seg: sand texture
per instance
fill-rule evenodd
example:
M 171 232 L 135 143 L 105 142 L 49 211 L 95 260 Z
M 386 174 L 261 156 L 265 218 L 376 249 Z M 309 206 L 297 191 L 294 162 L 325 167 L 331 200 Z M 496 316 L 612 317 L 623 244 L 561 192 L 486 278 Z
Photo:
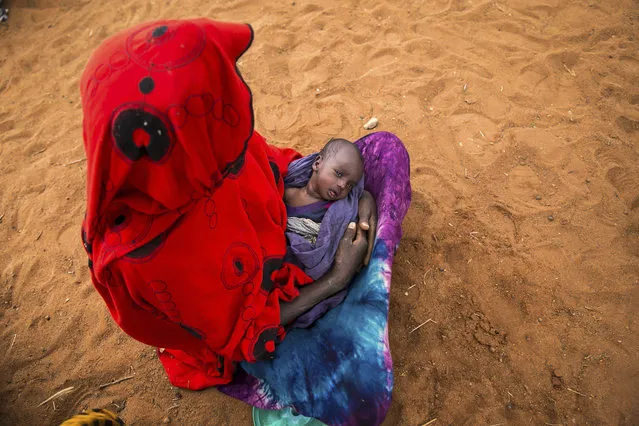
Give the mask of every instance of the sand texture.
M 252 23 L 256 40 L 239 65 L 255 95 L 256 128 L 272 142 L 308 153 L 318 149 L 331 135 L 354 139 L 367 133 L 362 127 L 372 116 L 379 118 L 378 130 L 392 131 L 404 140 L 411 155 L 414 201 L 405 223 L 405 236 L 395 259 L 389 328 L 396 375 L 393 402 L 385 425 L 462 425 L 639 425 L 639 344 L 637 325 L 639 270 L 639 2 L 631 0 L 584 0 L 272 1 L 12 0 L 10 19 L 0 29 L 0 424 L 51 425 L 82 409 L 101 406 L 116 411 L 131 425 L 250 425 L 250 408 L 215 391 L 189 392 L 172 389 L 152 349 L 134 341 L 116 327 L 90 281 L 79 230 L 85 207 L 85 170 L 78 82 L 89 54 L 105 37 L 134 24 L 161 18 L 203 17 Z M 74 391 L 39 407 L 46 398 L 71 385 Z M 132 379 L 99 390 L 101 384 L 132 375 Z

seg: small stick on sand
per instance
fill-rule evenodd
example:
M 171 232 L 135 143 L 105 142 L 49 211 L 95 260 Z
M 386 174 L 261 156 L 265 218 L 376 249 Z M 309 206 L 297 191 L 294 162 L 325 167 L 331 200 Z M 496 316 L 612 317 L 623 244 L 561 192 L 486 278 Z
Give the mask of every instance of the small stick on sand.
M 87 160 L 85 159 L 87 158 L 83 158 L 81 159 L 75 160 L 71 162 L 62 165 L 64 166 L 68 166 L 79 163 Z
M 167 409 L 167 411 L 169 411 L 173 409 L 179 408 L 179 406 L 180 405 L 176 404 L 172 406 Z
M 7 354 L 9 353 L 14 345 L 17 335 L 17 333 L 14 333 L 14 336 L 10 345 L 9 350 L 8 348 Z
M 409 285 L 408 290 L 409 290 L 415 287 L 417 285 L 415 284 L 414 284 L 410 286 Z
M 102 390 L 110 386 L 120 383 L 124 381 L 129 380 L 135 377 L 135 375 L 131 375 L 113 381 L 108 383 L 103 384 L 99 386 L 99 389 Z
M 435 422 L 436 420 L 437 422 L 437 418 L 435 418 L 431 420 L 426 423 L 425 423 L 421 426 L 427 426 Z
M 1 223 L 5 215 L 4 213 L 2 214 L 0 214 L 0 223 Z
M 410 331 L 409 334 L 410 334 L 422 327 L 424 325 L 430 322 L 436 323 L 438 323 L 430 318 L 429 319 L 419 325 Z
M 40 231 L 36 237 L 35 240 L 38 241 L 42 235 L 43 231 Z
M 587 306 L 584 306 L 585 309 L 589 311 L 597 311 L 597 309 Z
M 66 388 L 59 391 L 42 402 L 37 406 L 39 407 L 53 400 L 72 392 L 74 389 L 73 385 L 70 387 Z
M 31 155 L 36 155 L 41 153 L 45 151 L 47 149 L 46 147 L 42 149 L 38 151 L 37 151 Z
M 53 406 L 53 410 L 56 411 L 57 407 L 56 409 L 55 401 L 52 401 Z
M 584 397 L 588 397 L 589 396 L 582 393 L 572 389 L 568 387 L 566 389 L 569 391 Z
M 576 77 L 576 75 L 575 71 L 571 69 L 564 63 L 563 66 L 565 69 L 571 76 Z

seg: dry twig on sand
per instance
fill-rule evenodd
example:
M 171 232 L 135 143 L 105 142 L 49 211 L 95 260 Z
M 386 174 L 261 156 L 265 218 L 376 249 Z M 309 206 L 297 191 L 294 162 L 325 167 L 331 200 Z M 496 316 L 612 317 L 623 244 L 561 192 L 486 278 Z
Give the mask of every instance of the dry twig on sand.
M 11 343 L 9 349 L 8 347 L 7 355 L 10 352 L 15 343 L 15 341 L 17 337 L 17 333 L 14 333 L 14 336 Z
M 436 420 L 437 422 L 437 418 L 435 418 L 431 420 L 426 423 L 425 423 L 421 426 L 427 426 L 435 422 Z
M 419 325 L 410 331 L 409 334 L 410 334 L 422 327 L 424 325 L 430 322 L 436 323 L 436 321 L 435 321 L 430 318 L 429 319 Z
M 66 388 L 59 391 L 54 394 L 39 404 L 38 407 L 39 407 L 53 400 L 72 392 L 74 390 L 74 386 L 73 386 Z
M 582 393 L 572 389 L 568 387 L 566 387 L 567 390 L 576 394 L 584 397 L 588 397 L 588 395 Z
M 99 386 L 99 389 L 102 390 L 110 386 L 120 383 L 124 381 L 129 380 L 135 377 L 135 375 L 131 375 L 113 381 L 111 382 L 106 383 Z
M 575 71 L 571 69 L 564 63 L 563 66 L 565 69 L 571 76 L 576 77 L 576 75 Z
M 75 160 L 68 163 L 63 164 L 64 167 L 79 163 L 87 160 L 85 159 L 87 158 L 80 158 L 82 159 Z

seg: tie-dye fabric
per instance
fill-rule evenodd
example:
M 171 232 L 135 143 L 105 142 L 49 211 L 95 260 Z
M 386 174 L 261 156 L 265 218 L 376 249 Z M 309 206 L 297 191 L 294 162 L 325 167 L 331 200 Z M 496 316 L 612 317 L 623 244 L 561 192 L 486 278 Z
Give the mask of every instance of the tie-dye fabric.
M 401 141 L 392 133 L 378 132 L 366 136 L 356 142 L 365 159 L 366 189 L 374 195 L 378 208 L 378 232 L 372 258 L 368 266 L 360 272 L 350 287 L 343 302 L 326 313 L 309 328 L 290 330 L 286 338 L 280 345 L 273 360 L 254 363 L 242 363 L 231 384 L 217 387 L 223 392 L 258 408 L 273 409 L 291 407 L 304 416 L 316 418 L 329 425 L 378 425 L 384 420 L 390 403 L 393 384 L 392 362 L 388 340 L 388 318 L 391 271 L 394 254 L 401 237 L 401 224 L 410 204 L 411 197 L 409 156 Z

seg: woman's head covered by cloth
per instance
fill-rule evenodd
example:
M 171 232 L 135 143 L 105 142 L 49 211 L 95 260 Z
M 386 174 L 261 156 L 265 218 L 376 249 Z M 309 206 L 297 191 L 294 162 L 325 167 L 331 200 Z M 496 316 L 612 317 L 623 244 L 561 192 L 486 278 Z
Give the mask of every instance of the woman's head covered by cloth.
M 247 143 L 253 132 L 253 115 L 250 91 L 236 69 L 236 60 L 252 43 L 252 29 L 247 25 L 220 23 L 207 20 L 150 23 L 116 35 L 103 43 L 90 58 L 81 81 L 82 104 L 84 113 L 83 129 L 88 165 L 88 201 L 85 225 L 85 243 L 92 242 L 109 222 L 136 220 L 135 212 L 156 216 L 160 227 L 167 227 L 197 195 L 219 185 L 224 177 L 241 167 Z M 134 245 L 141 244 L 140 235 L 129 235 L 128 242 Z
M 200 19 L 187 21 L 165 21 L 143 24 L 106 39 L 90 58 L 81 80 L 84 143 L 87 156 L 87 211 L 82 232 L 93 282 L 120 327 L 139 341 L 167 349 L 159 355 L 173 385 L 197 389 L 230 381 L 235 360 L 255 361 L 271 351 L 285 333 L 280 323 L 279 302 L 298 296 L 297 286 L 311 281 L 300 269 L 282 262 L 286 251 L 283 179 L 289 163 L 300 155 L 291 150 L 272 148 L 253 130 L 252 94 L 236 68 L 236 62 L 252 42 L 252 29 L 247 25 L 229 24 Z

